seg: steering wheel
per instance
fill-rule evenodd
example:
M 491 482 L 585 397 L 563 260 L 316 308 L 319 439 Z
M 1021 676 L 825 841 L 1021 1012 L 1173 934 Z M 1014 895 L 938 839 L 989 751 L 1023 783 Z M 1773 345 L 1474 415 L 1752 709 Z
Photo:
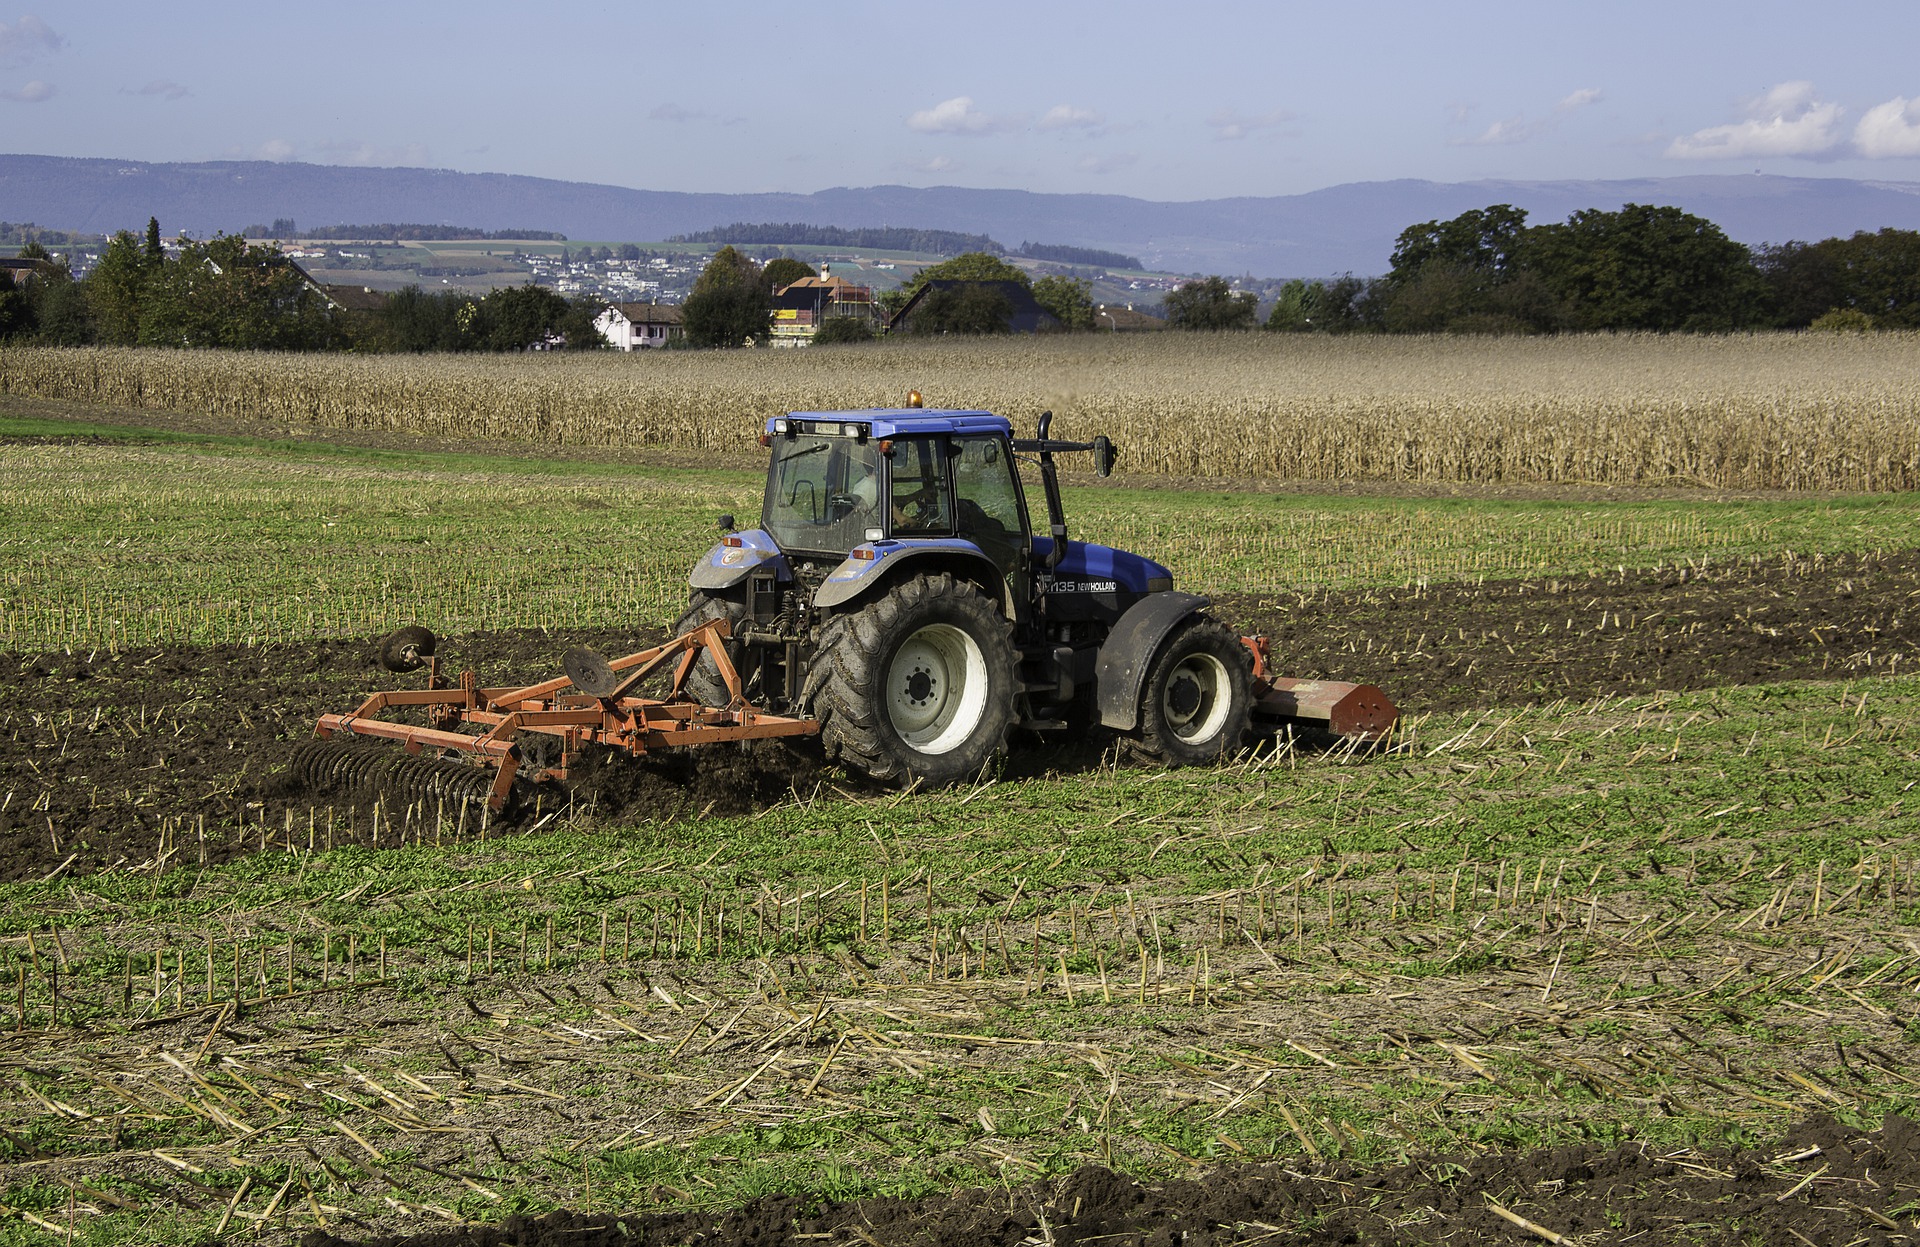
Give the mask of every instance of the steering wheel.
M 844 517 L 860 507 L 860 500 L 852 493 L 837 493 L 828 495 L 827 501 L 829 521 Z
M 937 518 L 938 486 L 926 485 L 903 497 L 896 497 L 893 503 L 895 513 L 914 527 L 924 526 L 929 519 Z

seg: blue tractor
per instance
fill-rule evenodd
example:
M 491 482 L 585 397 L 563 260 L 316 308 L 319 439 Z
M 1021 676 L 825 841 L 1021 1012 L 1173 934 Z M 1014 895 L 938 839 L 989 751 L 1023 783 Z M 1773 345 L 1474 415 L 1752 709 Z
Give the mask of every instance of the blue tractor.
M 530 684 L 484 687 L 471 669 L 455 677 L 442 667 L 431 631 L 404 626 L 379 646 L 379 663 L 391 672 L 426 671 L 425 688 L 373 692 L 350 712 L 322 715 L 292 761 L 293 776 L 315 789 L 378 794 L 393 809 L 441 811 L 470 804 L 503 814 L 550 784 L 571 784 L 589 754 L 629 755 L 778 736 L 819 735 L 829 758 L 880 783 L 945 785 L 975 776 L 1006 747 L 1012 732 L 1069 733 L 1104 724 L 1141 757 L 1167 765 L 1203 764 L 1238 751 L 1256 730 L 1295 724 L 1358 743 L 1381 740 L 1398 714 L 1377 687 L 1271 676 L 1264 637 L 1240 637 L 1207 614 L 1208 598 L 1177 591 L 1168 568 L 1139 555 L 1069 538 L 1053 456 L 1088 451 L 1104 477 L 1116 454 L 1105 436 L 1083 444 L 1051 439 L 1045 414 L 1033 439 L 1016 438 L 1007 419 L 979 410 L 923 411 L 909 408 L 794 413 L 768 421 L 761 441 L 772 451 L 760 527 L 741 532 L 724 516 L 725 536 L 693 570 L 691 602 L 670 642 L 613 660 L 579 647 L 565 653 L 562 674 Z M 1035 464 L 1045 499 L 1046 532 L 1034 531 L 1016 458 Z M 648 679 L 669 680 L 663 697 L 640 694 Z
M 1167 567 L 1137 554 L 1068 537 L 1054 455 L 1088 451 L 1100 476 L 1109 475 L 1116 453 L 1106 436 L 1082 443 L 1050 439 L 1051 413 L 1040 417 L 1036 438 L 1016 438 L 1007 418 L 978 410 L 924 410 L 915 396 L 908 408 L 794 413 L 767 421 L 761 441 L 772 452 L 759 528 L 728 532 L 691 572 L 691 603 L 675 628 L 680 636 L 724 620 L 740 699 L 773 712 L 815 721 L 828 758 L 883 784 L 947 784 L 971 777 L 1005 748 L 1012 730 L 1065 733 L 1099 723 L 1117 733 L 1137 756 L 1171 766 L 1207 763 L 1243 748 L 1257 726 L 1296 720 L 1365 740 L 1384 734 L 1396 713 L 1370 686 L 1268 679 L 1262 640 L 1244 639 L 1206 613 L 1209 599 L 1177 590 Z M 733 699 L 712 656 L 706 653 L 689 672 L 685 691 L 709 706 Z M 1016 456 L 1035 464 L 1045 497 L 1046 531 L 1031 523 Z

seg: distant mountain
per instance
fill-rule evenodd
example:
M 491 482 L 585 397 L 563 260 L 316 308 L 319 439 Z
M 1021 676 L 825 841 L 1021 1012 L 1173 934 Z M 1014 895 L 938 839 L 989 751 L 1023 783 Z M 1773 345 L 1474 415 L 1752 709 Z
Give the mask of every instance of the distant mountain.
M 1154 269 L 1269 277 L 1383 273 L 1395 238 L 1405 226 L 1500 202 L 1525 208 L 1535 223 L 1563 220 L 1576 210 L 1635 202 L 1676 206 L 1710 220 L 1746 244 L 1815 239 L 1889 227 L 1920 230 L 1920 184 L 1752 175 L 1697 176 L 1635 180 L 1441 183 L 1409 180 L 1346 184 L 1300 195 L 1165 202 L 1110 195 L 888 186 L 830 189 L 808 194 L 708 194 L 654 191 L 508 175 L 405 168 L 365 168 L 265 162 L 164 163 L 0 154 L 0 218 L 77 231 L 140 230 L 153 215 L 166 231 L 208 235 L 287 217 L 306 227 L 372 221 L 438 222 L 483 229 L 540 228 L 595 242 L 651 241 L 737 222 L 784 222 L 844 226 L 903 226 L 987 234 L 1013 248 L 1026 241 L 1105 249 L 1139 256 Z

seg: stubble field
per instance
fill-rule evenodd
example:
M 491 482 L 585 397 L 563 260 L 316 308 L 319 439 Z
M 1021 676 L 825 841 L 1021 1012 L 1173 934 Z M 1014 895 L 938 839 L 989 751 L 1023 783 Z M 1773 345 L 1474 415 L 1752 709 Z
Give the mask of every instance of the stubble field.
M 398 443 L 277 445 L 251 436 L 75 440 L 23 421 L 88 413 L 18 405 L 4 506 L 15 551 L 0 705 L 5 977 L 14 984 L 0 1120 L 0 1241 L 408 1240 L 421 1243 L 832 1242 L 1898 1242 L 1920 1233 L 1920 1146 L 1913 1129 L 1920 918 L 1914 817 L 1920 544 L 1904 497 L 1293 493 L 1073 490 L 1085 530 L 1164 554 L 1233 624 L 1269 633 L 1291 672 L 1380 682 L 1410 715 L 1394 751 L 1366 757 L 1290 748 L 1205 772 L 1117 767 L 1099 739 L 1015 754 L 1003 771 L 951 793 L 879 794 L 777 748 L 604 779 L 590 806 L 488 829 L 313 804 L 277 771 L 314 716 L 378 685 L 368 642 L 385 624 L 425 616 L 483 676 L 542 675 L 567 644 L 638 645 L 658 636 L 712 511 L 753 508 L 750 477 L 580 461 L 475 459 Z

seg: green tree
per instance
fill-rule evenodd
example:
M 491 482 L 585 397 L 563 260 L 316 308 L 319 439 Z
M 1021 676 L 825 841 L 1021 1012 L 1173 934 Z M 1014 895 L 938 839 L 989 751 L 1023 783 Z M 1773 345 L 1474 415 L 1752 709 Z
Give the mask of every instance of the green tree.
M 907 326 L 907 332 L 916 336 L 948 334 L 967 335 L 995 335 L 1011 333 L 1012 305 L 1000 289 L 984 282 L 965 282 L 928 292 L 918 303 Z
M 1448 221 L 1431 221 L 1407 228 L 1398 238 L 1388 274 L 1378 292 L 1381 327 L 1393 332 L 1531 332 L 1559 328 L 1566 319 L 1553 296 L 1522 263 L 1529 233 L 1524 211 L 1502 203 L 1466 212 Z
M 145 234 L 143 248 L 143 256 L 150 264 L 157 265 L 164 259 L 164 250 L 162 245 L 160 228 L 156 217 L 150 217 Z
M 463 324 L 462 310 L 476 306 L 476 301 L 459 291 L 427 292 L 411 284 L 393 293 L 380 308 L 370 314 L 364 328 L 363 347 L 374 351 L 416 353 L 470 349 L 472 344 Z
M 184 242 L 179 257 L 152 272 L 143 293 L 138 316 L 138 341 L 143 345 L 263 350 L 320 349 L 332 344 L 337 336 L 322 298 L 291 263 L 274 250 L 250 245 L 243 236 L 220 234 L 207 243 Z
M 19 288 L 11 271 L 0 269 L 0 342 L 24 337 L 32 331 L 33 326 L 30 309 L 25 292 Z
M 798 259 L 782 256 L 769 261 L 761 272 L 769 291 L 775 291 L 804 278 L 818 277 L 817 271 Z
M 597 317 L 606 310 L 606 303 L 584 296 L 569 301 L 554 327 L 562 336 L 568 350 L 607 350 L 611 346 L 596 324 Z
M 1831 254 L 1845 298 L 1839 305 L 1865 313 L 1880 328 L 1920 328 L 1920 232 L 1887 228 L 1874 233 L 1858 232 L 1846 240 L 1832 239 L 1821 245 Z
M 1317 283 L 1312 288 L 1304 279 L 1292 279 L 1283 284 L 1265 322 L 1265 329 L 1277 332 L 1310 332 L 1313 328 L 1312 317 L 1315 301 L 1312 296 Z
M 1255 327 L 1258 296 L 1251 292 L 1234 292 L 1225 279 L 1217 275 L 1185 282 L 1165 297 L 1164 308 L 1169 324 L 1175 328 L 1200 331 L 1249 329 Z
M 1529 230 L 1518 255 L 1520 264 L 1538 276 L 1548 293 L 1566 308 L 1573 327 L 1582 329 L 1721 332 L 1753 326 L 1764 321 L 1767 290 L 1747 248 L 1729 239 L 1715 224 L 1673 207 L 1627 204 L 1618 212 L 1587 210 L 1574 213 L 1565 223 Z
M 1094 323 L 1094 307 L 1091 296 L 1091 284 L 1085 281 L 1067 276 L 1049 275 L 1033 281 L 1032 291 L 1036 301 L 1055 316 L 1067 330 L 1092 330 Z
M 930 281 L 941 280 L 982 281 L 1014 281 L 1031 289 L 1033 282 L 1025 271 L 988 252 L 969 252 L 921 270 L 902 289 L 905 301 Z
M 770 294 L 759 266 L 729 245 L 723 247 L 706 266 L 683 307 L 683 325 L 688 343 L 706 347 L 736 347 L 768 338 L 771 324 Z
M 1448 221 L 1432 221 L 1409 227 L 1400 234 L 1391 257 L 1389 279 L 1397 281 L 1411 278 L 1431 264 L 1446 264 L 1471 273 L 1490 284 L 1509 274 L 1525 234 L 1526 211 L 1498 203 L 1485 209 L 1470 210 Z
M 103 250 L 101 257 L 81 284 L 99 342 L 111 345 L 133 345 L 138 341 L 141 317 L 150 284 L 160 275 L 164 260 L 149 260 L 133 234 L 123 230 L 113 235 Z
M 549 288 L 526 284 L 495 289 L 478 302 L 478 317 L 472 322 L 472 343 L 476 349 L 499 352 L 525 350 L 543 343 L 550 335 L 560 332 L 561 321 L 570 310 L 567 301 Z
M 41 345 L 66 346 L 88 345 L 94 341 L 94 325 L 85 295 L 66 263 L 60 261 L 51 270 L 37 277 L 20 292 L 25 301 L 32 340 Z
M 874 341 L 876 336 L 872 326 L 864 317 L 850 316 L 840 316 L 827 319 L 818 329 L 811 340 L 814 345 L 834 345 Z

